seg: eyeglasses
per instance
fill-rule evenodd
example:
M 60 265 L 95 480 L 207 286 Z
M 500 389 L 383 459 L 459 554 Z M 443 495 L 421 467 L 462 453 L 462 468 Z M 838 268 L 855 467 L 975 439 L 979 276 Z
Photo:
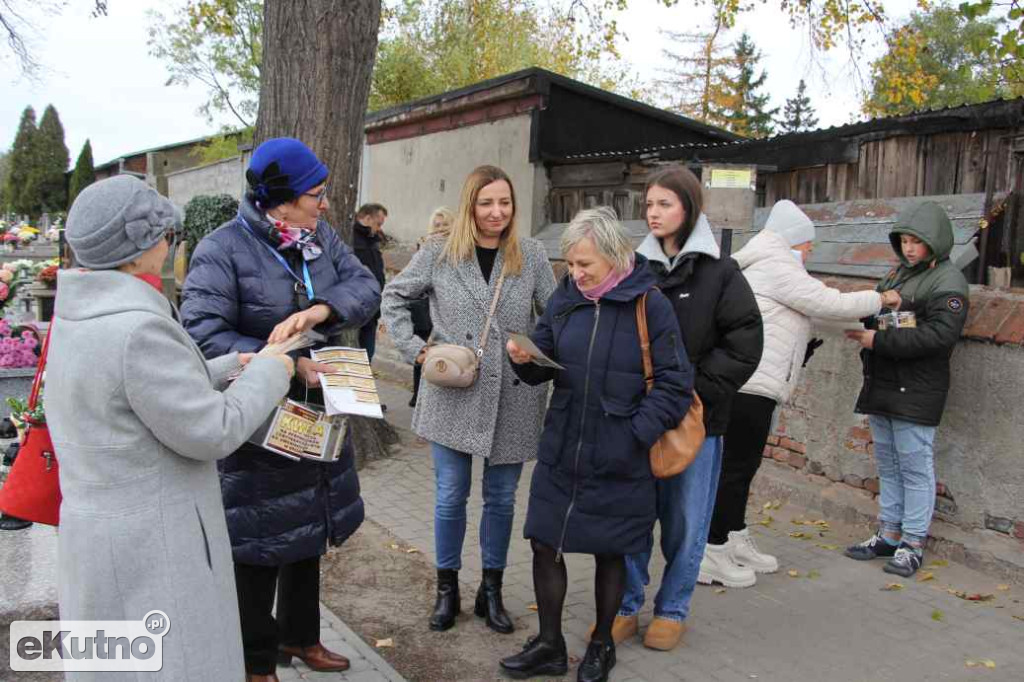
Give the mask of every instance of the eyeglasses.
M 318 205 L 322 204 L 326 198 L 327 193 L 328 189 L 328 185 L 326 183 L 323 188 L 318 192 L 315 193 L 311 192 L 307 192 L 302 195 L 304 196 L 308 196 L 312 197 L 316 199 Z

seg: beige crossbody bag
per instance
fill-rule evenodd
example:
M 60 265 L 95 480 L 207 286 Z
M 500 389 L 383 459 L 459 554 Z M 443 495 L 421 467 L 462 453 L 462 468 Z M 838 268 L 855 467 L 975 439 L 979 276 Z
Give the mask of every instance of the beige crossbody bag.
M 479 344 L 475 350 L 458 344 L 428 344 L 422 367 L 422 378 L 437 386 L 453 388 L 465 388 L 474 384 L 479 374 L 480 363 L 486 344 L 492 320 L 501 292 L 505 276 L 503 268 L 499 278 Z

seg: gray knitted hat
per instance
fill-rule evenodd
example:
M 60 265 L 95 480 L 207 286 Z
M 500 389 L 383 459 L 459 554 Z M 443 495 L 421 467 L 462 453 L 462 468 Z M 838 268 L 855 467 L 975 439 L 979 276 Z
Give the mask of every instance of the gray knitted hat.
M 76 198 L 69 212 L 66 225 L 66 237 L 78 264 L 91 269 L 113 269 L 130 262 L 157 244 L 167 231 L 176 231 L 181 223 L 179 211 L 173 204 L 139 179 L 126 175 L 120 175 L 94 183 L 84 189 Z

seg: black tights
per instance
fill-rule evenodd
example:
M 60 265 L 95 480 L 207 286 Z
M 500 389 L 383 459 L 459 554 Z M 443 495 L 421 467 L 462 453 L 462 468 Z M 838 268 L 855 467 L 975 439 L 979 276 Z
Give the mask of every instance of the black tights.
M 544 641 L 555 643 L 562 641 L 561 618 L 567 587 L 567 574 L 564 559 L 556 562 L 556 550 L 535 540 L 530 540 L 533 551 L 533 579 L 540 623 L 540 638 Z M 592 640 L 611 642 L 611 628 L 623 598 L 626 580 L 625 556 L 618 554 L 595 554 L 596 566 L 595 579 L 596 625 Z

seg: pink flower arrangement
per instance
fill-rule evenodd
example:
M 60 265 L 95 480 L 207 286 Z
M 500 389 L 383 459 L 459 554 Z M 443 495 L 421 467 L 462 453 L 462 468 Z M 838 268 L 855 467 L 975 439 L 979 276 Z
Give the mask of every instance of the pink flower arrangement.
M 39 346 L 38 334 L 32 327 L 13 329 L 8 321 L 0 318 L 0 368 L 18 368 L 33 367 L 37 365 L 38 359 L 37 350 Z

